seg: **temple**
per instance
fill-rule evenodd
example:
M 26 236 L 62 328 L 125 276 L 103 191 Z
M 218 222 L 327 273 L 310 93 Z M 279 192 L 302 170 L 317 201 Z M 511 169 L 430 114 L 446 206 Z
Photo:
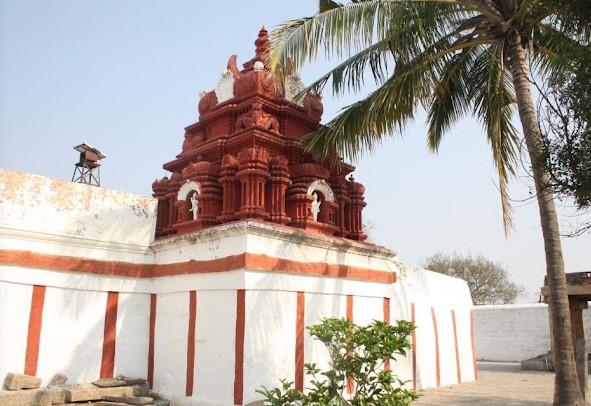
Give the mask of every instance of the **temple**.
M 172 174 L 153 183 L 154 198 L 0 168 L 0 214 L 0 262 L 0 378 L 17 372 L 41 379 L 45 386 L 57 373 L 67 377 L 67 385 L 89 383 L 98 379 L 124 376 L 146 380 L 150 389 L 178 406 L 244 406 L 262 403 L 259 389 L 276 387 L 285 378 L 301 392 L 315 384 L 305 372 L 307 364 L 329 365 L 327 349 L 305 329 L 328 317 L 343 318 L 364 326 L 376 319 L 391 325 L 402 319 L 415 323 L 410 353 L 389 366 L 410 387 L 417 389 L 471 382 L 477 378 L 473 304 L 466 281 L 403 265 L 394 250 L 366 242 L 361 223 L 365 189 L 350 176 L 354 166 L 316 160 L 302 148 L 301 139 L 321 126 L 322 104 L 318 95 L 308 94 L 299 102 L 289 101 L 304 88 L 296 74 L 287 78 L 282 90 L 276 89 L 265 70 L 267 34 L 263 28 L 256 42 L 256 55 L 239 70 L 233 55 L 214 90 L 203 94 L 199 103 L 199 120 L 186 128 L 181 153 L 163 167 Z M 11 404 L 37 404 L 52 387 L 22 391 L 33 403 L 17 400 Z M 0 390 L 1 406 L 14 394 Z
M 278 89 L 271 80 L 265 67 L 268 45 L 267 31 L 263 28 L 257 36 L 255 56 L 238 69 L 235 55 L 231 56 L 214 90 L 202 92 L 199 104 L 199 121 L 186 127 L 181 153 L 173 160 L 162 166 L 173 175 L 153 182 L 153 196 L 158 199 L 157 237 L 182 234 L 229 222 L 246 219 L 256 219 L 295 227 L 324 234 L 362 241 L 366 239 L 362 226 L 362 210 L 365 205 L 363 185 L 354 181 L 353 177 L 346 178 L 355 168 L 342 162 L 337 166 L 315 159 L 301 147 L 300 139 L 319 128 L 323 109 L 320 96 L 309 93 L 299 103 L 291 101 L 304 87 L 297 73 L 288 77 L 282 89 Z

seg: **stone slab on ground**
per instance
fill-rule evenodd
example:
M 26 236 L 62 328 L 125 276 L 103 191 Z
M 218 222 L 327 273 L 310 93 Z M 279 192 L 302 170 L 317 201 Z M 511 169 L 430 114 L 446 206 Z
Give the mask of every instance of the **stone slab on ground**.
M 50 406 L 54 404 L 62 404 L 66 402 L 65 395 L 65 390 L 62 388 L 39 388 L 41 389 L 36 389 L 16 391 L 0 391 L 0 405 L 5 406 Z
M 117 376 L 116 379 L 122 380 L 124 381 L 126 386 L 135 385 L 142 385 L 147 384 L 147 380 L 143 378 L 132 378 L 124 376 Z
M 8 390 L 34 389 L 40 388 L 42 380 L 34 376 L 16 373 L 8 373 L 4 381 L 4 387 Z
M 537 358 L 535 359 L 525 360 L 521 362 L 521 369 L 525 371 L 551 371 L 550 366 L 546 360 Z
M 55 406 L 106 406 L 129 406 L 128 404 L 124 403 L 120 403 L 105 401 L 98 401 L 96 402 L 87 402 L 71 404 L 71 403 L 56 405 L 52 405 Z
M 147 382 L 137 385 L 130 385 L 129 387 L 133 388 L 133 396 L 139 396 L 137 397 L 146 396 L 150 396 L 150 391 L 149 386 Z
M 92 382 L 93 385 L 104 388 L 109 387 L 117 387 L 126 385 L 126 381 L 121 379 L 115 378 L 102 378 Z
M 103 400 L 114 402 L 124 403 L 130 405 L 149 405 L 153 404 L 154 399 L 150 397 L 134 397 L 136 396 L 130 397 L 108 396 L 103 396 Z
M 134 396 L 134 387 L 123 386 L 117 387 L 108 387 L 104 388 L 98 387 L 92 384 L 84 384 L 71 387 L 65 389 L 66 397 L 66 402 L 77 402 L 98 400 L 102 400 L 104 396 Z
M 170 405 L 170 401 L 165 399 L 155 399 L 153 405 L 156 406 L 168 406 Z
M 61 386 L 65 385 L 67 381 L 67 377 L 64 375 L 57 373 L 52 378 L 47 386 L 48 388 L 56 386 Z

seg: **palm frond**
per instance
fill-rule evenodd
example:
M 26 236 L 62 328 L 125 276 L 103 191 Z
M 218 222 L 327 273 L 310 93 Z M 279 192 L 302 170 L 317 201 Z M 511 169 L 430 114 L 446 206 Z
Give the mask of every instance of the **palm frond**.
M 544 78 L 557 76 L 561 71 L 568 70 L 572 70 L 570 55 L 578 55 L 588 53 L 590 48 L 584 45 L 548 24 L 539 24 L 536 30 L 534 30 L 532 35 L 534 46 L 531 54 L 532 58 L 533 68 Z
M 498 174 L 504 226 L 507 234 L 512 227 L 512 209 L 508 198 L 507 187 L 509 178 L 515 174 L 517 152 L 519 141 L 516 130 L 511 121 L 515 101 L 512 83 L 501 63 L 501 51 L 500 47 L 489 47 L 483 50 L 474 62 L 468 84 L 469 88 L 468 96 L 474 104 L 474 115 L 483 123 L 492 152 L 493 161 Z
M 312 153 L 317 156 L 327 156 L 336 152 L 341 155 L 355 160 L 361 157 L 363 153 L 370 151 L 386 137 L 402 131 L 407 123 L 413 120 L 416 107 L 420 104 L 424 104 L 430 98 L 433 78 L 431 72 L 433 61 L 415 61 L 414 65 L 407 66 L 389 79 L 364 99 L 347 107 L 327 124 L 311 134 L 303 140 L 304 146 Z
M 306 63 L 316 58 L 319 51 L 323 50 L 327 58 L 335 57 L 340 58 L 344 55 L 356 52 L 374 42 L 376 11 L 380 6 L 381 2 L 363 2 L 349 4 L 322 11 L 311 17 L 289 21 L 280 26 L 272 32 L 270 54 L 268 66 L 274 76 L 284 75 L 283 67 L 288 65 L 288 61 L 296 71 Z
M 433 91 L 433 96 L 429 104 L 427 121 L 429 124 L 427 138 L 429 149 L 433 152 L 437 152 L 441 141 L 445 133 L 453 123 L 466 113 L 470 106 L 470 101 L 468 98 L 468 90 L 465 80 L 469 73 L 475 58 L 474 48 L 463 50 L 461 53 L 453 55 L 446 60 L 442 65 L 443 69 L 438 75 L 439 77 Z
M 333 156 L 337 153 L 355 159 L 379 145 L 384 138 L 401 132 L 407 123 L 413 120 L 416 108 L 421 105 L 428 111 L 428 142 L 431 151 L 437 151 L 443 136 L 458 119 L 469 111 L 480 120 L 485 129 L 499 180 L 505 230 L 511 229 L 511 210 L 507 193 L 508 181 L 515 171 L 518 141 L 516 130 L 511 123 L 515 95 L 507 64 L 512 63 L 506 52 L 513 38 L 519 38 L 537 68 L 546 76 L 569 67 L 561 55 L 568 47 L 587 45 L 590 30 L 573 26 L 573 16 L 564 16 L 545 1 L 533 0 L 393 0 L 358 1 L 344 5 L 332 0 L 319 0 L 320 12 L 311 17 L 287 22 L 273 32 L 269 67 L 274 77 L 283 77 L 287 72 L 286 65 L 296 69 L 320 55 L 330 58 L 338 57 L 341 62 L 306 89 L 318 93 L 331 81 L 334 94 L 360 90 L 367 75 L 371 75 L 378 88 L 363 99 L 345 108 L 326 125 L 306 138 L 303 143 L 313 154 Z
M 309 91 L 316 93 L 321 93 L 326 83 L 332 78 L 332 90 L 334 95 L 339 95 L 347 91 L 358 92 L 364 84 L 366 75 L 371 75 L 376 85 L 380 85 L 386 80 L 389 75 L 389 65 L 393 62 L 387 50 L 390 42 L 386 39 L 373 44 L 347 59 L 308 86 L 302 93 L 305 94 Z
M 323 12 L 326 11 L 343 6 L 342 4 L 331 0 L 319 0 L 319 12 Z
M 328 8 L 311 17 L 287 21 L 271 33 L 271 43 L 268 67 L 273 77 L 282 80 L 288 73 L 284 67 L 289 66 L 296 70 L 300 69 L 304 64 L 313 60 L 322 52 L 327 59 L 349 57 L 374 43 L 389 39 L 389 50 L 397 55 L 417 55 L 444 34 L 447 25 L 455 21 L 460 21 L 467 12 L 466 8 L 459 7 L 456 0 L 450 1 L 417 1 L 384 0 L 353 3 Z

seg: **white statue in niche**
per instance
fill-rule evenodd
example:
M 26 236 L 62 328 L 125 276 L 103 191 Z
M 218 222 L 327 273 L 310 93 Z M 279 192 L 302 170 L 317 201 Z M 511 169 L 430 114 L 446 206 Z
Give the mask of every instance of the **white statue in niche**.
M 312 217 L 314 221 L 318 221 L 318 215 L 320 211 L 320 208 L 321 202 L 316 192 L 312 193 L 313 200 L 311 204 Z
M 264 66 L 263 62 L 260 61 L 256 61 L 254 64 L 254 71 L 256 72 L 263 71 L 264 67 Z
M 194 192 L 191 197 L 190 202 L 191 200 L 191 207 L 190 211 L 191 211 L 193 216 L 193 220 L 197 220 L 198 216 L 198 207 L 197 192 Z

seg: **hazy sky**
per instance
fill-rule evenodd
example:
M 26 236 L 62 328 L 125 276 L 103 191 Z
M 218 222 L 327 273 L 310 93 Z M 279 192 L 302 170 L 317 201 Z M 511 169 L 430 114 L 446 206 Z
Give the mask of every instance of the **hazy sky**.
M 240 65 L 254 56 L 254 41 L 262 25 L 271 29 L 286 20 L 313 14 L 317 1 L 286 1 L 252 0 L 248 2 L 231 2 L 108 0 L 67 1 L 63 0 L 0 0 L 0 166 L 67 180 L 71 179 L 78 156 L 72 147 L 83 142 L 93 145 L 108 156 L 102 163 L 102 186 L 150 196 L 152 181 L 165 175 L 162 164 L 173 159 L 181 150 L 185 127 L 198 120 L 197 105 L 200 91 L 213 89 L 231 54 L 237 54 Z M 356 164 L 355 179 L 366 186 L 366 207 L 363 218 L 374 225 L 370 233 L 375 242 L 397 251 L 403 263 L 418 266 L 429 256 L 439 251 L 446 253 L 479 254 L 505 265 L 514 281 L 524 285 L 529 292 L 520 301 L 533 301 L 545 273 L 545 262 L 537 206 L 530 196 L 531 183 L 525 170 L 511 184 L 516 228 L 508 237 L 504 235 L 496 177 L 485 136 L 475 120 L 465 119 L 444 139 L 438 156 L 427 152 L 423 119 L 419 113 L 416 123 L 408 128 L 403 138 L 396 138 Z M 562 240 L 567 271 L 591 271 L 591 235 Z M 335 100 L 325 93 L 323 123 L 342 107 L 356 99 Z M 321 65 L 303 71 L 304 82 L 309 83 L 323 71 Z M 563 207 L 562 223 L 577 223 L 571 208 Z

